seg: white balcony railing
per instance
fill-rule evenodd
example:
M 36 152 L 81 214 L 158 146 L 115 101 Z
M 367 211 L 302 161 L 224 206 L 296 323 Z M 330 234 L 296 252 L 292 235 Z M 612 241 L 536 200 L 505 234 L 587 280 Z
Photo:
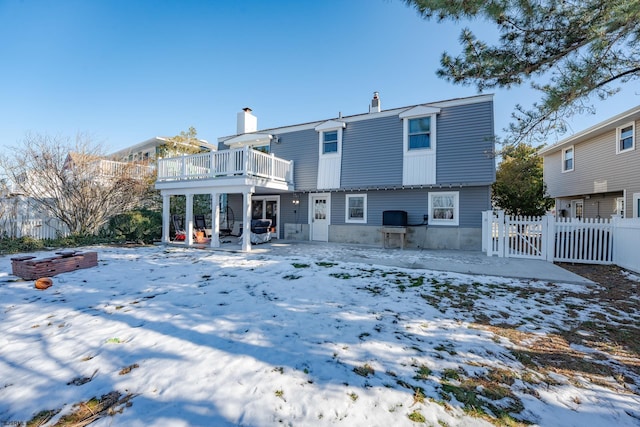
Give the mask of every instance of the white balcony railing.
M 143 178 L 152 174 L 154 170 L 154 166 L 122 162 L 112 161 L 110 160 L 100 159 L 92 165 L 95 170 L 91 171 L 98 176 L 106 177 L 127 176 L 134 178 Z
M 278 158 L 271 154 L 267 154 L 254 150 L 249 147 L 245 147 L 241 149 L 232 149 L 215 152 L 202 153 L 193 155 L 161 159 L 157 160 L 157 182 L 184 180 L 193 180 L 235 176 L 248 176 L 259 177 L 293 184 L 293 161 Z

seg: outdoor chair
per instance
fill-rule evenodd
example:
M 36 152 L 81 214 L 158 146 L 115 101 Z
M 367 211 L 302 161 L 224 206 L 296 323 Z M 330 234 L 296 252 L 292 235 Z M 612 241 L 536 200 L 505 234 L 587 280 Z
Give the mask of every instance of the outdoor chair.
M 194 229 L 196 230 L 205 232 L 205 236 L 206 234 L 206 228 L 207 230 L 206 224 L 205 215 L 194 215 Z
M 176 214 L 172 215 L 172 222 L 174 227 L 175 233 L 175 235 L 174 240 L 179 241 L 184 241 L 186 238 L 186 233 L 184 223 L 184 218 L 180 215 L 174 215 Z

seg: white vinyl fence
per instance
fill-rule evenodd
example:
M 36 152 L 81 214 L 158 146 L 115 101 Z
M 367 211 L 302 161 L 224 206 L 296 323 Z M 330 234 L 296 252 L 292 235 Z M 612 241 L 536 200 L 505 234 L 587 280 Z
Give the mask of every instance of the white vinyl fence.
M 615 264 L 625 268 L 640 272 L 640 257 L 634 249 L 640 239 L 640 218 L 630 219 L 623 219 L 615 217 L 611 219 L 597 219 L 555 218 L 550 215 L 539 217 L 522 217 L 505 215 L 503 211 L 483 211 L 483 250 L 490 256 L 527 258 L 551 261 L 599 264 Z
M 614 221 L 615 225 L 614 234 L 614 263 L 619 266 L 640 273 L 640 255 L 638 251 L 638 245 L 640 241 L 640 218 L 631 218 L 629 219 L 618 219 Z
M 28 236 L 38 240 L 51 239 L 68 236 L 70 231 L 66 225 L 56 218 L 19 219 L 4 219 L 0 221 L 0 235 L 3 237 L 18 238 Z

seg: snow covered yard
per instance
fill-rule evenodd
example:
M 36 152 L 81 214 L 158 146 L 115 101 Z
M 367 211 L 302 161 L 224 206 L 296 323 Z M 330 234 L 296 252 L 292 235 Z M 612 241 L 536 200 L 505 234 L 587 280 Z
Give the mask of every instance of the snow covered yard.
M 623 308 L 591 298 L 598 287 L 438 272 L 345 262 L 338 247 L 333 251 L 295 250 L 286 255 L 240 254 L 177 248 L 98 248 L 99 266 L 54 277 L 54 286 L 44 291 L 35 290 L 32 281 L 21 281 L 10 275 L 10 256 L 0 258 L 0 400 L 0 425 L 22 425 L 31 419 L 34 425 L 74 425 L 165 426 L 324 426 L 474 426 L 535 424 L 543 426 L 640 426 L 640 364 L 638 332 L 640 312 L 637 292 Z M 616 333 L 622 342 L 606 340 Z

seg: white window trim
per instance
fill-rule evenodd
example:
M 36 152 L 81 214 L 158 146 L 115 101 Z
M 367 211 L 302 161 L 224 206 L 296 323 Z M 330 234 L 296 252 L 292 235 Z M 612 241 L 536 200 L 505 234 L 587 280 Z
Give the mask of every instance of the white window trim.
M 403 117 L 403 148 L 404 154 L 408 156 L 415 155 L 421 155 L 425 153 L 435 152 L 436 148 L 436 134 L 436 114 L 416 116 L 408 117 Z M 428 116 L 430 119 L 430 148 L 421 148 L 409 149 L 409 121 L 413 119 L 423 118 Z
M 562 165 L 562 173 L 574 171 L 575 167 L 576 157 L 575 149 L 573 145 L 567 147 L 562 150 L 562 157 L 561 161 Z M 572 164 L 572 168 L 570 169 L 565 169 L 565 164 L 566 164 L 565 160 L 566 158 L 565 156 L 567 151 L 568 151 L 571 150 L 573 155 Z
M 640 203 L 640 193 L 633 193 L 632 197 L 633 201 L 633 213 L 632 211 L 633 218 L 640 218 L 640 211 L 639 207 Z
M 341 122 L 333 120 L 328 121 L 315 127 L 315 129 L 319 134 L 319 155 L 324 158 L 337 157 L 341 157 L 342 148 L 343 130 L 346 126 L 345 122 Z M 332 131 L 337 131 L 337 150 L 338 151 L 324 154 L 323 150 L 324 140 L 324 133 Z
M 353 223 L 366 224 L 368 219 L 367 212 L 367 194 L 347 194 L 345 198 L 345 223 Z M 353 219 L 349 218 L 349 198 L 363 198 L 363 219 Z
M 399 118 L 403 120 L 403 150 L 405 156 L 420 155 L 431 152 L 435 153 L 436 148 L 437 122 L 436 118 L 442 109 L 436 107 L 420 106 L 416 106 L 399 114 Z M 409 150 L 409 119 L 423 118 L 421 117 L 430 117 L 430 148 L 421 148 Z
M 458 226 L 459 224 L 460 211 L 459 204 L 459 192 L 428 192 L 428 210 L 429 214 L 428 225 L 441 225 Z M 454 219 L 434 219 L 432 212 L 432 200 L 433 196 L 454 196 Z
M 630 122 L 616 128 L 616 154 L 619 154 L 635 150 L 636 143 L 635 128 L 635 122 Z M 625 128 L 631 126 L 632 130 L 632 144 L 631 148 L 621 150 L 621 131 Z
M 334 157 L 340 156 L 341 152 L 342 133 L 342 129 L 338 129 L 332 130 L 321 131 L 319 135 L 320 135 L 320 155 L 324 157 Z M 337 132 L 337 151 L 333 152 L 325 153 L 324 150 L 324 142 L 325 144 L 324 138 L 325 134 L 329 132 Z

